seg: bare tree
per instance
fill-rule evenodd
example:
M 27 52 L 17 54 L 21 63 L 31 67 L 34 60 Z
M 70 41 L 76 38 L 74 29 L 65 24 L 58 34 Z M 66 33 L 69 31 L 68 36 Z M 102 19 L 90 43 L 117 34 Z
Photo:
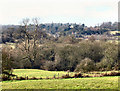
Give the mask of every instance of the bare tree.
M 19 46 L 19 48 L 22 52 L 23 53 L 25 54 L 23 58 L 22 59 L 22 60 L 26 60 L 30 61 L 32 67 L 34 67 L 34 63 L 36 59 L 37 51 L 37 43 L 39 32 L 39 18 L 33 18 L 32 21 L 33 24 L 30 24 L 30 19 L 27 18 L 22 20 L 22 25 L 21 30 L 22 28 L 22 33 L 24 36 L 22 40 L 23 42 L 21 45 L 23 46 Z
M 33 40 L 33 58 L 34 62 L 35 62 L 37 54 L 37 44 L 36 46 L 38 38 L 39 34 L 38 36 L 39 32 L 39 18 L 34 18 L 32 19 L 35 29 L 34 27 Z
M 22 25 L 20 29 L 22 30 L 22 33 L 21 33 L 24 37 L 22 39 L 23 43 L 20 44 L 18 48 L 19 48 L 24 55 L 24 57 L 20 60 L 27 60 L 31 62 L 31 66 L 33 66 L 33 61 L 32 61 L 30 48 L 31 44 L 30 42 L 32 34 L 31 36 L 30 31 L 30 19 L 28 18 L 26 18 L 22 20 L 22 24 L 20 25 Z

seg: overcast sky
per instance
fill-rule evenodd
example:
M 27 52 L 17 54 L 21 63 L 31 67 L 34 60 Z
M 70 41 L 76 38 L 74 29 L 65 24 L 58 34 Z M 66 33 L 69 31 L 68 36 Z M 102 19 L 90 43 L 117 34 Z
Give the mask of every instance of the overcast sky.
M 118 21 L 118 1 L 120 0 L 0 0 L 0 24 L 19 24 L 22 19 L 27 17 L 29 18 L 38 17 L 41 19 L 41 23 L 52 23 L 50 22 L 57 23 L 84 23 L 89 26 L 93 26 L 98 24 L 99 23 L 111 21 L 113 22 Z

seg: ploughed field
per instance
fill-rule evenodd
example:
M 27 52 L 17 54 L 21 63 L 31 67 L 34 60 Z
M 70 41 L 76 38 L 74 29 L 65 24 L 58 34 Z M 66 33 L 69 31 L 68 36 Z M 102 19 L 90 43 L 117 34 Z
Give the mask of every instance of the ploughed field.
M 94 77 L 80 78 L 76 78 L 60 79 L 49 79 L 33 80 L 19 80 L 3 81 L 2 84 L 2 89 L 118 89 L 118 83 L 120 80 L 119 76 L 108 76 L 106 77 Z M 29 78 L 34 77 L 41 78 L 39 77 L 44 78 L 51 78 L 55 76 L 57 77 L 61 77 L 61 76 L 66 74 L 69 72 L 59 71 L 48 71 L 33 69 L 14 69 L 13 74 L 15 74 L 19 76 L 17 77 L 21 76 L 23 77 L 28 76 Z M 74 72 L 70 72 L 69 75 L 74 75 Z M 90 75 L 94 75 L 94 73 L 96 73 L 96 72 L 93 72 L 91 74 L 89 73 Z M 102 72 L 97 72 L 98 75 L 100 73 Z

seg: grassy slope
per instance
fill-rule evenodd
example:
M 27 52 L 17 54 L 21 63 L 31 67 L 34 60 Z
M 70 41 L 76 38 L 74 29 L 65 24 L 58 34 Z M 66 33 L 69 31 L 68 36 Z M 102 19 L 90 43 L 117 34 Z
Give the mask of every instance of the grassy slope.
M 19 77 L 22 76 L 23 77 L 28 76 L 30 78 L 35 77 L 40 78 L 40 77 L 44 78 L 49 77 L 53 77 L 55 74 L 57 78 L 59 73 L 59 77 L 61 77 L 61 76 L 66 74 L 69 72 L 59 71 L 48 71 L 36 69 L 14 69 L 13 74 L 15 74 L 19 76 Z M 97 73 L 105 73 L 107 72 L 108 73 L 113 71 L 104 71 L 102 72 L 95 71 L 95 72 L 86 73 L 82 73 L 84 74 L 92 76 Z M 69 75 L 73 76 L 75 73 L 76 72 L 70 72 Z M 114 71 L 114 72 L 118 72 L 116 71 Z M 93 74 L 90 74 L 91 73 Z M 100 74 L 98 74 L 98 75 L 99 75 Z
M 13 81 L 3 81 L 2 86 L 3 89 L 117 89 L 118 87 L 118 77 L 114 77 L 116 76 L 112 77 L 103 77 L 87 78 L 81 78 L 65 79 L 50 79 L 46 80 L 48 79 L 40 80 L 29 80 Z M 31 77 L 45 77 L 43 78 L 49 77 L 53 77 L 56 73 L 57 77 L 59 72 L 59 76 L 61 76 L 62 76 L 62 75 L 67 73 L 68 72 L 58 71 L 48 71 L 32 69 L 15 69 L 14 72 L 14 74 L 17 74 L 19 76 L 26 76 L 24 75 Z M 70 73 L 71 75 L 74 73 Z
M 70 79 L 60 79 L 44 80 L 30 80 L 14 81 L 7 81 L 3 82 L 2 87 L 4 89 L 117 89 L 118 87 L 118 77 L 98 77 L 94 78 L 78 78 L 74 79 L 76 78 Z
M 40 78 L 40 77 L 44 78 L 49 77 L 53 77 L 55 74 L 57 78 L 59 73 L 59 77 L 62 77 L 60 76 L 67 74 L 67 72 L 61 71 L 49 71 L 34 69 L 15 69 L 13 72 L 13 74 L 15 74 L 19 76 L 23 76 L 23 77 L 27 76 L 31 78 L 31 77 L 35 77 Z M 70 75 L 73 75 L 75 73 L 71 72 Z

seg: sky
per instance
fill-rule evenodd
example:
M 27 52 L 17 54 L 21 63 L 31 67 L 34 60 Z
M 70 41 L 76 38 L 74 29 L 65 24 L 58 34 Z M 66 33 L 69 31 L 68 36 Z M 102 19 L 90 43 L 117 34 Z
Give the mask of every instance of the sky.
M 109 21 L 113 22 L 118 21 L 118 1 L 120 0 L 0 0 L 0 24 L 4 25 L 11 24 L 20 24 L 23 18 L 30 18 L 39 17 L 41 23 L 74 23 L 83 24 L 83 23 L 88 26 L 94 26 L 99 24 L 103 22 L 109 22 Z

